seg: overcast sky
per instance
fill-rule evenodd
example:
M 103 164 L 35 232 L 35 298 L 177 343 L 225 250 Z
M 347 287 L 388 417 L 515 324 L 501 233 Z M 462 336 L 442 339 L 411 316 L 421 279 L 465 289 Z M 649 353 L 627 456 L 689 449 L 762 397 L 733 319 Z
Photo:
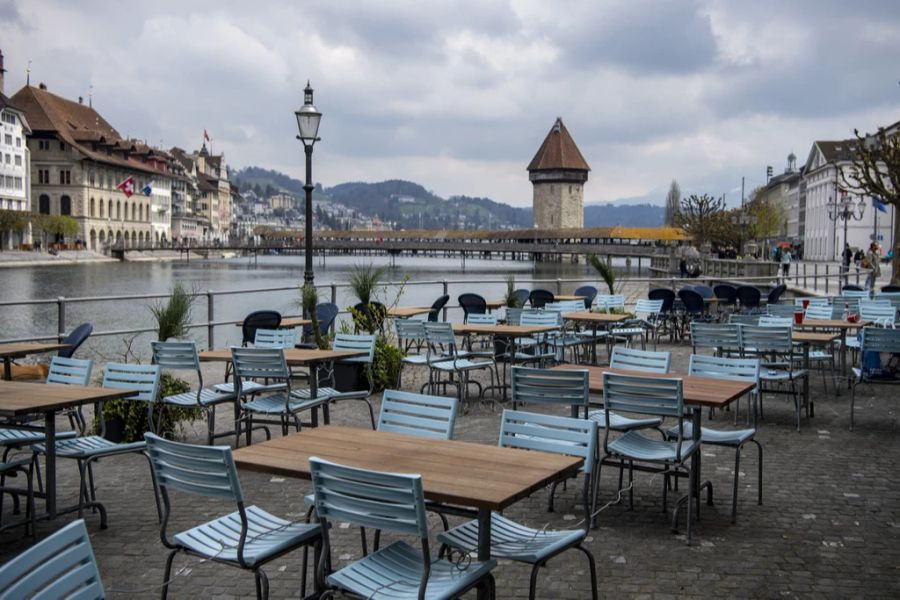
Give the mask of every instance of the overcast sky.
M 781 172 L 792 150 L 803 164 L 815 139 L 839 139 L 900 120 L 900 4 L 896 0 L 700 1 L 521 1 L 465 0 L 266 2 L 155 0 L 151 2 L 0 0 L 0 48 L 5 56 L 7 96 L 23 86 L 29 60 L 32 80 L 71 100 L 93 91 L 93 105 L 124 135 L 194 150 L 207 129 L 215 152 L 224 151 L 229 165 L 274 168 L 302 179 L 303 163 L 294 118 L 307 78 L 315 89 L 315 103 L 324 115 L 314 156 L 314 180 L 328 186 L 348 181 L 414 180 L 444 197 L 456 194 L 487 197 L 519 206 L 531 205 L 531 188 L 525 168 L 557 116 L 561 116 L 592 169 L 585 191 L 586 203 L 644 199 L 661 204 L 671 179 L 678 179 L 684 193 L 726 194 L 730 204 L 739 201 L 742 175 L 749 189 L 765 181 L 766 164 Z

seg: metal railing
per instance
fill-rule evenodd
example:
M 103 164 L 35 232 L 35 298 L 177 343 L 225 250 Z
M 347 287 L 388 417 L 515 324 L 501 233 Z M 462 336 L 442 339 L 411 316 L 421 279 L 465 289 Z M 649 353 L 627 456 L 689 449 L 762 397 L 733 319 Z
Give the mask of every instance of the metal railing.
M 782 282 L 793 283 L 794 292 L 812 294 L 836 292 L 852 278 L 849 273 L 826 264 L 822 270 L 818 264 L 794 263 L 789 277 L 743 277 L 738 280 L 730 279 L 730 283 L 769 286 Z M 67 332 L 67 307 L 78 304 L 158 300 L 169 298 L 169 293 L 106 296 L 64 297 L 15 301 L 0 301 L 0 310 L 6 307 L 56 305 L 56 333 L 4 339 L 0 342 L 15 342 L 63 339 Z M 206 341 L 209 348 L 215 347 L 216 327 L 241 323 L 241 319 L 216 320 L 216 299 L 220 297 L 275 292 L 294 292 L 299 294 L 300 287 L 292 285 L 229 290 L 210 290 L 192 293 L 193 297 L 205 299 L 206 320 L 193 322 L 188 327 L 192 329 L 206 329 Z M 382 286 L 388 291 L 413 286 L 433 286 L 440 289 L 440 294 L 449 295 L 451 286 L 465 286 L 465 291 L 484 290 L 487 285 L 506 284 L 506 278 L 470 279 L 385 282 Z M 684 279 L 675 277 L 622 278 L 617 281 L 629 286 L 667 287 L 673 290 L 699 283 L 710 284 L 727 281 L 720 277 L 701 277 Z M 596 279 L 582 277 L 548 279 L 516 278 L 516 284 L 543 285 L 561 295 L 565 284 L 597 284 Z M 122 329 L 96 330 L 93 337 L 124 336 L 154 332 L 154 327 L 135 327 Z M 338 290 L 351 287 L 349 283 L 333 283 L 316 286 L 322 300 L 322 291 L 333 304 L 338 302 Z M 450 310 L 460 309 L 459 305 L 449 303 L 443 309 L 442 319 L 447 320 Z M 93 322 L 102 322 L 103 310 L 99 309 Z M 856 274 L 856 281 L 869 272 L 864 270 Z M 342 310 L 339 315 L 346 316 L 350 311 Z

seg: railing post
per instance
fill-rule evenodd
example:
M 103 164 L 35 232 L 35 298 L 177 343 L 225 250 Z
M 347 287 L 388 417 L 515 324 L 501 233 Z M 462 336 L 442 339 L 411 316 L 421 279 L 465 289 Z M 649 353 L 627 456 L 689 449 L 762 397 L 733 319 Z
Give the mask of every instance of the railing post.
M 806 289 L 807 287 L 807 265 L 804 261 L 803 266 L 803 288 Z
M 827 262 L 825 265 L 825 294 L 828 295 L 829 291 L 829 274 L 830 266 Z
M 65 297 L 61 296 L 57 298 L 57 337 L 59 342 L 62 342 L 65 336 L 66 328 L 66 306 Z
M 670 285 L 673 292 L 676 291 L 676 280 L 673 276 L 670 280 Z
M 215 347 L 214 344 L 214 294 L 212 290 L 207 290 L 206 294 L 207 298 L 207 317 L 208 323 L 207 327 L 208 331 L 207 333 L 208 337 L 208 347 L 211 349 Z
M 331 294 L 331 303 L 337 305 L 337 287 L 335 282 L 331 282 L 330 286 Z
M 814 273 L 813 275 L 814 283 L 813 287 L 814 291 L 818 291 L 818 263 L 814 263 Z
M 443 289 L 442 295 L 449 295 L 448 292 L 449 286 L 448 288 L 448 283 L 445 278 L 442 283 Z M 449 304 L 449 300 L 448 303 L 444 305 L 443 311 L 442 320 L 446 322 L 448 315 L 448 311 L 447 304 Z
M 560 278 L 557 278 L 556 285 L 556 290 L 557 295 L 561 295 L 562 293 L 562 283 Z

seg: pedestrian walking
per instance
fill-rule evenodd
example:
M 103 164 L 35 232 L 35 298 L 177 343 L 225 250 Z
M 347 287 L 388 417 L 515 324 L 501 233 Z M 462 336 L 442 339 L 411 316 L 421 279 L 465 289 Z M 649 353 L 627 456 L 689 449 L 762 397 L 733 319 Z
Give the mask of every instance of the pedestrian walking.
M 869 250 L 865 257 L 870 269 L 867 279 L 866 287 L 870 290 L 874 290 L 876 280 L 881 275 L 880 264 L 880 256 L 878 244 L 873 241 L 870 245 Z
M 781 258 L 782 274 L 786 280 L 790 273 L 791 262 L 792 258 L 791 252 L 789 248 L 784 248 L 781 252 Z

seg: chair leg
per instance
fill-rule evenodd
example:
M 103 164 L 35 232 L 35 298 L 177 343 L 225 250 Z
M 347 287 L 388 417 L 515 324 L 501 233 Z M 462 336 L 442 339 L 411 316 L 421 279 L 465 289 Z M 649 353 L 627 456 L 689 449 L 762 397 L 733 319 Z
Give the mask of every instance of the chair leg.
M 763 449 L 761 444 L 756 439 L 749 440 L 756 444 L 758 449 L 758 505 L 763 505 Z
M 530 578 L 529 596 L 529 600 L 535 600 L 537 577 L 539 568 L 545 564 L 542 562 L 539 563 L 535 563 L 532 568 Z
M 579 550 L 585 554 L 588 561 L 590 577 L 592 600 L 598 600 L 597 577 L 595 560 L 591 552 L 580 544 L 573 547 Z
M 853 431 L 854 427 L 854 418 L 855 398 L 857 386 L 856 382 L 851 384 L 850 412 L 850 431 Z
M 732 508 L 731 523 L 736 523 L 737 500 L 739 485 L 739 474 L 740 462 L 741 446 L 737 446 L 735 453 L 735 462 L 733 486 Z
M 686 522 L 686 526 L 687 530 L 686 534 L 688 546 L 692 544 L 692 530 L 694 494 L 696 473 L 693 468 L 688 467 L 688 473 L 689 487 L 688 496 Z M 697 500 L 699 503 L 699 498 Z
M 179 549 L 174 549 L 169 554 L 167 558 L 164 573 L 163 583 L 161 589 L 161 600 L 167 600 L 168 590 L 171 577 L 171 569 L 174 558 L 179 551 Z

